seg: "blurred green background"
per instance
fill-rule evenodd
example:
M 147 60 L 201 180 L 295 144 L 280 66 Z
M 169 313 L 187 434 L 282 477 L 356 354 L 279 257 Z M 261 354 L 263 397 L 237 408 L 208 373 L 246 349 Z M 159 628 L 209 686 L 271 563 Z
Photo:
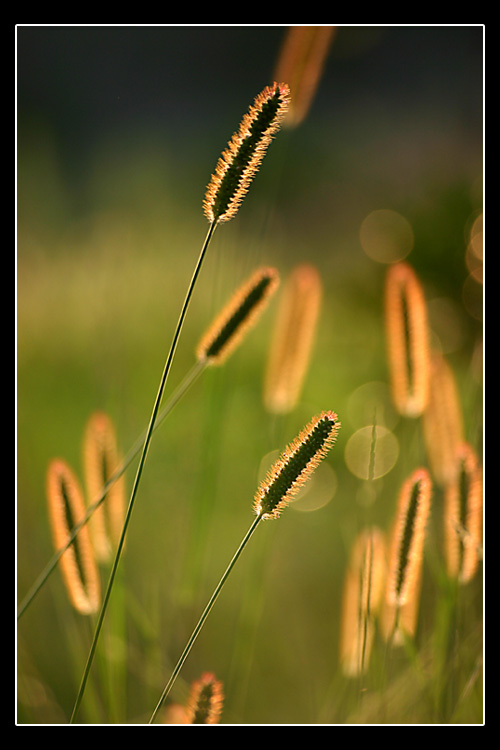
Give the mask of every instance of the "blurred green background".
M 236 218 L 216 231 L 194 294 L 169 381 L 166 398 L 192 365 L 196 344 L 210 319 L 258 264 L 275 265 L 284 279 L 295 264 L 307 261 L 319 268 L 324 286 L 323 306 L 313 357 L 300 404 L 286 419 L 271 419 L 262 406 L 262 382 L 276 302 L 225 367 L 205 373 L 153 439 L 122 561 L 123 601 L 118 592 L 99 660 L 82 708 L 82 722 L 146 722 L 196 619 L 252 520 L 251 506 L 264 455 L 283 447 L 319 410 L 334 409 L 343 423 L 339 438 L 326 463 L 327 501 L 314 512 L 287 511 L 278 522 L 263 524 L 240 560 L 188 660 L 172 697 L 182 701 L 190 681 L 211 669 L 226 685 L 224 723 L 343 723 L 352 715 L 338 666 L 339 606 L 346 559 L 356 531 L 366 522 L 389 525 L 400 483 L 411 469 L 426 461 L 418 424 L 401 423 L 392 410 L 387 387 L 382 295 L 386 264 L 371 256 L 361 230 L 373 212 L 388 211 L 410 229 L 406 257 L 424 283 L 434 335 L 454 368 L 462 400 L 467 439 L 482 451 L 482 284 L 471 278 L 466 256 L 471 228 L 483 210 L 483 30 L 482 26 L 341 26 L 337 31 L 312 108 L 301 127 L 278 134 Z M 81 477 L 81 441 L 86 420 L 95 409 L 105 410 L 114 420 L 122 450 L 127 450 L 147 425 L 180 307 L 208 226 L 201 209 L 206 186 L 220 153 L 256 95 L 271 81 L 286 26 L 22 26 L 17 27 L 17 582 L 20 601 L 52 554 L 44 488 L 47 464 L 54 455 L 64 457 Z M 57 570 L 18 623 L 18 723 L 66 723 L 72 708 L 91 639 L 92 625 L 71 611 Z M 349 437 L 372 421 L 374 406 L 398 441 L 398 458 L 372 488 L 346 464 Z M 434 631 L 441 560 L 433 524 L 419 631 L 422 645 Z M 461 679 L 481 649 L 481 577 L 465 592 L 468 604 L 464 640 L 471 652 Z M 414 685 L 400 692 L 389 720 L 422 723 L 434 716 L 414 698 Z M 476 700 L 459 718 L 476 723 L 482 716 Z M 436 492 L 433 521 L 439 528 L 440 491 Z M 192 545 L 201 524 L 195 566 Z

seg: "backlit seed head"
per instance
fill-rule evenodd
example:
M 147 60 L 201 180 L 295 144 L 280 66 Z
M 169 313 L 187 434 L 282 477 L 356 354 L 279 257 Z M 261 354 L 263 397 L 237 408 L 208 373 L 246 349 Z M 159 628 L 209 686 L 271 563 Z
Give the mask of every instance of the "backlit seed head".
M 188 701 L 186 715 L 186 723 L 191 724 L 215 724 L 219 722 L 223 706 L 224 696 L 222 682 L 216 679 L 212 673 L 206 672 L 201 677 L 192 684 L 190 695 Z
M 260 166 L 270 142 L 279 129 L 289 105 L 290 93 L 288 85 L 283 83 L 275 83 L 263 90 L 255 99 L 254 103 L 242 120 L 239 129 L 233 136 L 217 163 L 215 171 L 207 188 L 203 205 L 205 216 L 211 223 L 227 221 L 234 217 L 254 177 Z
M 72 529 L 85 518 L 85 507 L 82 490 L 75 475 L 67 463 L 61 459 L 53 459 L 48 466 L 46 481 L 46 486 L 49 516 L 55 550 L 59 550 L 68 544 Z M 96 562 L 87 525 L 82 525 L 75 539 L 60 557 L 59 563 L 70 601 L 77 611 L 86 615 L 96 612 L 100 603 L 100 581 Z
M 83 458 L 88 506 L 92 505 L 101 497 L 103 488 L 120 465 L 121 457 L 118 450 L 115 430 L 111 418 L 103 412 L 94 412 L 88 419 L 85 429 L 83 445 Z M 93 512 L 89 525 L 97 557 L 101 561 L 107 561 L 119 540 L 124 519 L 125 510 L 124 477 L 119 477 L 109 489 L 103 503 Z
M 385 537 L 382 531 L 374 526 L 362 530 L 356 538 L 352 548 L 344 580 L 340 641 L 340 659 L 345 676 L 352 677 L 364 673 L 369 663 L 375 628 L 375 618 L 381 603 L 386 571 L 386 552 Z
M 424 412 L 422 425 L 428 461 L 434 478 L 437 484 L 443 487 L 454 481 L 457 469 L 456 454 L 457 449 L 464 441 L 464 427 L 462 409 L 459 391 L 453 370 L 443 354 L 436 351 L 431 353 L 430 383 L 428 404 Z
M 210 365 L 221 365 L 241 342 L 244 336 L 255 324 L 279 285 L 279 274 L 275 268 L 260 267 L 251 276 L 234 294 L 226 305 L 215 319 L 200 341 L 196 352 L 198 360 L 203 361 Z
M 268 473 L 266 478 L 260 485 L 254 498 L 254 510 L 256 515 L 264 519 L 273 518 L 278 518 L 281 512 L 304 484 L 335 442 L 340 425 L 336 414 L 331 411 L 324 411 L 307 425 L 284 451 Z
M 304 120 L 309 111 L 320 81 L 333 38 L 336 32 L 336 26 L 292 26 L 288 29 L 280 52 L 275 71 L 275 80 L 285 80 L 289 82 L 291 94 L 291 104 L 283 125 L 289 127 L 296 127 Z
M 403 484 L 400 492 L 390 550 L 389 569 L 387 592 L 388 603 L 398 606 L 405 604 L 412 597 L 422 563 L 424 542 L 427 522 L 430 511 L 432 488 L 432 483 L 427 469 L 419 468 L 412 473 Z
M 395 406 L 402 415 L 408 417 L 416 417 L 421 415 L 427 405 L 429 386 L 429 337 L 426 302 L 420 282 L 412 268 L 407 263 L 399 262 L 389 267 L 386 278 L 385 297 L 385 310 L 387 345 L 387 352 L 392 393 Z
M 318 323 L 322 296 L 322 284 L 319 272 L 313 265 L 304 263 L 294 267 L 283 287 L 270 347 L 264 383 L 263 401 L 269 412 L 279 414 L 289 413 L 297 405 L 308 370 Z
M 467 443 L 462 443 L 457 448 L 455 456 L 457 468 L 454 476 L 444 490 L 445 549 L 448 574 L 463 584 L 468 583 L 476 572 L 482 553 L 483 493 L 482 467 L 472 446 Z

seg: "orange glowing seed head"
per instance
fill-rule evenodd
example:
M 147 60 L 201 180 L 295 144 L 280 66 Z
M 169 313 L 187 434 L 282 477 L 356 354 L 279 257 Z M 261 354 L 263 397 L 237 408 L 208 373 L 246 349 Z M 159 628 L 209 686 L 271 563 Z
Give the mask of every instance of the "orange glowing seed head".
M 85 518 L 85 506 L 79 482 L 68 464 L 62 459 L 53 459 L 48 466 L 46 484 L 48 507 L 54 545 L 56 550 L 63 548 L 68 543 L 72 529 Z M 97 611 L 100 603 L 100 581 L 96 561 L 87 526 L 83 525 L 79 530 L 77 536 L 60 557 L 59 563 L 70 601 L 76 610 L 82 614 L 91 614 Z
M 278 518 L 281 512 L 304 484 L 335 442 L 340 425 L 336 414 L 331 411 L 325 411 L 311 421 L 285 450 L 270 470 L 266 478 L 260 485 L 254 498 L 254 510 L 257 516 L 264 518 Z
M 275 83 L 263 90 L 255 99 L 254 103 L 242 120 L 239 129 L 234 135 L 219 159 L 206 191 L 203 207 L 206 218 L 212 223 L 225 222 L 234 217 L 262 161 L 272 139 L 279 129 L 289 105 L 290 93 L 288 85 L 283 83 Z

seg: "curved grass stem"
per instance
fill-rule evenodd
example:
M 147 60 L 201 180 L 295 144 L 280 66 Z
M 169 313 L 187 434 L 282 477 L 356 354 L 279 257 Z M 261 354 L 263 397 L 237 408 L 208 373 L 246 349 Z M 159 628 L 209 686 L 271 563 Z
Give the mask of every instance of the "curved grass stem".
M 149 721 L 149 725 L 153 723 L 159 711 L 175 682 L 198 636 L 226 581 L 243 550 L 256 529 L 258 524 L 262 519 L 262 515 L 258 515 L 254 520 L 230 562 L 213 593 L 191 635 L 180 657 Z
M 212 222 L 201 250 L 187 292 L 179 317 L 169 352 L 165 364 L 151 416 L 133 486 L 132 491 L 121 534 L 108 582 L 84 672 L 71 717 L 70 723 L 74 723 L 81 703 L 92 664 L 99 636 L 101 630 L 119 562 L 143 470 L 166 384 L 191 297 L 207 250 L 214 233 L 217 223 Z

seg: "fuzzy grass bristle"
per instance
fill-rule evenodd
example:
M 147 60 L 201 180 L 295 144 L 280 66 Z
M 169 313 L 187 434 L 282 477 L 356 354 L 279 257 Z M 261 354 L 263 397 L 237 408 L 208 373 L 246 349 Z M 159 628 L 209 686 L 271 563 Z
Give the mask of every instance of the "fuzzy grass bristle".
M 104 488 L 120 465 L 121 459 L 117 446 L 116 433 L 111 417 L 102 412 L 94 412 L 88 419 L 85 429 L 83 445 L 83 455 L 87 500 L 89 507 L 100 498 Z M 107 561 L 118 542 L 123 522 L 125 510 L 124 477 L 120 476 L 107 491 L 105 500 L 94 512 L 89 522 L 89 525 L 98 561 Z
M 336 414 L 331 411 L 324 411 L 310 422 L 284 451 L 268 473 L 266 479 L 260 484 L 254 499 L 254 510 L 259 519 L 278 518 L 281 512 L 298 492 L 335 442 L 340 425 Z
M 63 459 L 53 459 L 48 466 L 46 484 L 48 507 L 54 545 L 56 550 L 65 546 L 69 539 L 71 531 L 85 516 L 85 506 L 81 487 L 73 471 Z M 71 603 L 78 612 L 87 615 L 96 612 L 100 603 L 100 581 L 94 552 L 88 528 L 84 525 L 80 530 L 77 537 L 61 556 L 59 562 L 63 578 Z
M 312 264 L 304 263 L 294 267 L 283 287 L 270 348 L 264 383 L 263 401 L 269 413 L 284 414 L 293 410 L 299 399 L 307 373 L 314 342 L 321 305 L 323 289 L 320 274 Z
M 395 406 L 402 415 L 408 417 L 419 417 L 427 405 L 429 386 L 429 336 L 426 301 L 421 284 L 414 270 L 406 262 L 399 262 L 389 267 L 386 278 L 385 295 L 385 310 L 388 359 L 392 393 Z
M 453 480 L 446 486 L 444 494 L 445 550 L 448 574 L 463 584 L 468 583 L 475 575 L 481 555 L 483 513 L 483 488 L 482 469 L 475 451 L 469 443 L 462 443 L 456 450 L 457 469 Z
M 222 365 L 229 356 L 241 342 L 244 336 L 255 324 L 267 305 L 280 283 L 279 274 L 275 268 L 267 267 L 261 267 L 256 270 L 238 289 L 207 330 L 198 345 L 196 353 L 199 361 L 203 361 L 210 365 Z
M 424 438 L 429 465 L 436 483 L 443 488 L 455 480 L 457 471 L 456 452 L 465 439 L 464 430 L 464 422 L 459 390 L 453 370 L 445 356 L 440 352 L 434 350 L 431 354 L 430 367 L 430 383 L 428 403 L 423 415 L 422 422 Z
M 432 484 L 428 470 L 422 467 L 415 470 L 404 482 L 400 490 L 394 525 L 390 542 L 386 588 L 380 620 L 381 633 L 384 639 L 393 646 L 401 646 L 407 638 L 415 635 L 417 625 L 423 574 L 423 552 L 427 522 L 430 511 Z
M 411 596 L 422 563 L 424 539 L 431 501 L 432 483 L 428 471 L 423 467 L 414 471 L 403 484 L 400 491 L 390 553 L 387 598 L 389 603 L 398 606 L 405 604 Z
M 271 140 L 278 131 L 289 106 L 290 94 L 288 85 L 283 83 L 274 83 L 263 90 L 255 99 L 247 114 L 243 117 L 240 126 L 219 159 L 214 173 L 207 187 L 203 205 L 204 214 L 211 224 L 228 221 L 235 216 L 263 159 Z
M 385 581 L 386 567 L 386 548 L 385 537 L 382 531 L 375 527 L 363 529 L 357 536 L 351 550 L 348 567 L 345 575 L 342 602 L 342 611 L 339 652 L 343 673 L 349 677 L 354 677 L 365 672 L 369 662 L 375 630 L 375 618 L 381 603 Z
M 218 724 L 222 712 L 224 697 L 222 682 L 216 679 L 212 673 L 206 672 L 197 680 L 192 684 L 187 706 L 187 724 Z
M 288 29 L 281 48 L 275 71 L 275 80 L 285 80 L 289 82 L 291 93 L 291 104 L 283 125 L 289 128 L 298 126 L 306 117 L 310 109 L 320 81 L 331 44 L 336 32 L 336 26 L 292 26 Z

